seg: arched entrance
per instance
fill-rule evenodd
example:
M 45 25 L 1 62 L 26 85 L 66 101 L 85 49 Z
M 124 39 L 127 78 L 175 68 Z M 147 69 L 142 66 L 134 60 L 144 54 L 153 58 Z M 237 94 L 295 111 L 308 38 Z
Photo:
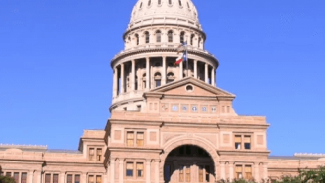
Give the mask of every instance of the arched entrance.
M 164 165 L 164 174 L 163 178 L 165 183 L 200 183 L 215 182 L 215 165 L 213 159 L 207 151 L 200 147 L 192 144 L 193 145 L 182 145 L 177 147 L 170 152 L 166 158 Z

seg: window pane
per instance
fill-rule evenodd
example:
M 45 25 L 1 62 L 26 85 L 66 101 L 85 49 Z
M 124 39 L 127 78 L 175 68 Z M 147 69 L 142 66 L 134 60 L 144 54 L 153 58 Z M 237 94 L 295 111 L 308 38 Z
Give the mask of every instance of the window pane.
M 210 182 L 210 166 L 205 166 L 206 172 L 206 177 L 205 175 L 206 182 Z
M 22 173 L 21 182 L 22 183 L 26 183 L 27 181 L 27 173 L 23 172 L 25 173 Z
M 186 182 L 190 182 L 191 179 L 190 178 L 191 174 L 190 176 L 190 166 L 186 166 Z
M 97 150 L 97 161 L 101 161 L 102 160 L 101 156 L 102 158 L 102 150 L 103 149 L 99 148 Z
M 171 166 L 169 165 L 165 165 L 164 171 L 165 177 L 165 181 L 168 182 L 170 181 L 171 175 Z
M 142 132 L 137 132 L 137 146 L 143 146 L 144 144 L 144 133 Z
M 128 162 L 126 168 L 126 176 L 131 177 L 133 177 L 133 162 Z
M 137 164 L 137 176 L 139 177 L 143 177 L 143 164 L 144 163 L 140 162 L 138 163 Z
M 75 175 L 75 183 L 80 183 L 80 175 Z
M 133 146 L 134 144 L 134 132 L 127 132 L 127 145 L 129 146 Z
M 11 177 L 11 172 L 6 172 L 6 176 Z
M 96 183 L 101 183 L 102 181 L 102 179 L 100 175 L 97 175 L 96 178 Z
M 67 183 L 72 183 L 72 175 L 70 174 L 68 175 L 67 176 Z
M 203 182 L 203 166 L 199 166 L 199 182 Z
M 90 161 L 94 161 L 95 159 L 94 160 L 95 156 L 94 158 L 95 151 L 94 148 L 90 148 L 89 151 L 89 159 Z
M 249 136 L 244 136 L 244 142 L 246 143 L 250 143 L 251 141 L 251 137 Z
M 94 176 L 93 175 L 89 175 L 88 179 L 88 183 L 94 183 Z
M 16 183 L 19 183 L 19 172 L 15 172 L 13 177 Z
M 51 174 L 46 174 L 45 177 L 45 183 L 50 183 L 51 181 Z
M 53 177 L 53 183 L 58 183 L 58 174 L 54 174 Z
M 241 136 L 237 136 L 236 134 L 235 139 L 236 144 L 237 143 L 241 143 Z
M 181 165 L 179 171 L 179 182 L 184 182 L 184 172 L 183 171 L 184 167 L 185 166 Z

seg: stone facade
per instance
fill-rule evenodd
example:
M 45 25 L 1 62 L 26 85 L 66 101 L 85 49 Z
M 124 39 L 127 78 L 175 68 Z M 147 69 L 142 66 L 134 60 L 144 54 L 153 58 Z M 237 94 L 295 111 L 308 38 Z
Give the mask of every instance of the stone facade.
M 86 130 L 80 140 L 78 151 L 58 151 L 50 150 L 45 146 L 34 146 L 0 145 L 0 164 L 3 170 L 2 174 L 14 177 L 18 183 L 117 183 L 212 182 L 223 179 L 252 178 L 258 181 L 265 179 L 277 179 L 284 175 L 296 175 L 299 168 L 316 168 L 325 163 L 325 155 L 297 154 L 291 157 L 269 157 L 270 152 L 267 148 L 267 130 L 269 126 L 264 116 L 239 116 L 231 105 L 236 96 L 217 87 L 215 77 L 219 62 L 214 56 L 204 49 L 204 43 L 206 36 L 199 22 L 197 10 L 190 0 L 138 0 L 132 12 L 131 21 L 124 35 L 125 49 L 114 57 L 110 63 L 114 71 L 113 80 L 113 100 L 110 108 L 111 116 L 104 130 Z M 188 46 L 188 64 L 174 65 L 177 47 L 186 40 Z

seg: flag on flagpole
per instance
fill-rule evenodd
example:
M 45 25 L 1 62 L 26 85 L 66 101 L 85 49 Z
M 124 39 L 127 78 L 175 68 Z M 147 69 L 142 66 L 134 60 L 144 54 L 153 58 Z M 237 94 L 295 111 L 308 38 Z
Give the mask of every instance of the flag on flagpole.
M 187 53 L 185 52 L 180 55 L 179 56 L 176 60 L 175 63 L 175 65 L 182 63 L 183 61 L 187 61 Z

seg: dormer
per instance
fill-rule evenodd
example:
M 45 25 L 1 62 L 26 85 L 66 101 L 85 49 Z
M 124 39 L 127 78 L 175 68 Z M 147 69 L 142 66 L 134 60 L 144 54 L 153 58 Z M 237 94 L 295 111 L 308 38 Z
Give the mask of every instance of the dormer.
M 99 162 L 103 162 L 105 153 L 107 148 L 104 138 L 105 138 L 105 131 L 103 130 L 84 130 L 84 134 L 83 135 L 80 139 L 79 147 L 79 151 L 82 151 L 84 158 L 88 160 L 89 161 Z

